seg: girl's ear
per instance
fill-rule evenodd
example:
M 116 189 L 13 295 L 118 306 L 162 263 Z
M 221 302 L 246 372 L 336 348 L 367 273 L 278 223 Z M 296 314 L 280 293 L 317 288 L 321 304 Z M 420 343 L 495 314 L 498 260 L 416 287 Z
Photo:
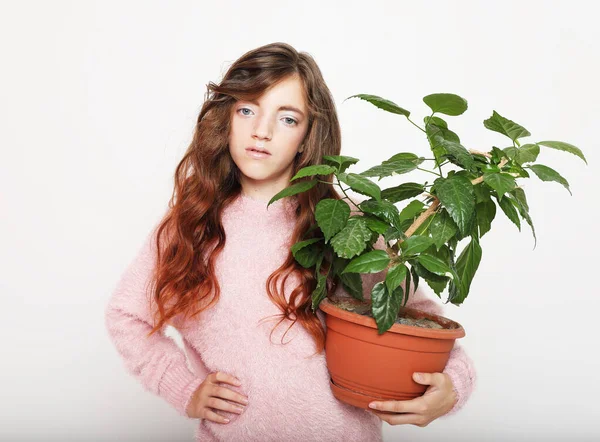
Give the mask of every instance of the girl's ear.
M 298 150 L 298 154 L 299 153 L 303 152 L 304 148 L 304 147 L 303 143 Z

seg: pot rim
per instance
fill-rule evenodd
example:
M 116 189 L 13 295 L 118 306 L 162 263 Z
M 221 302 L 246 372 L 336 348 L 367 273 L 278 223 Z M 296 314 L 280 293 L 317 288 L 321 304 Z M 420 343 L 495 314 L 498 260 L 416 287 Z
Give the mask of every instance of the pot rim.
M 457 328 L 445 329 L 434 329 L 395 323 L 384 334 L 389 332 L 408 335 L 438 339 L 455 339 L 464 337 L 466 334 L 464 329 L 461 324 L 446 317 L 410 307 L 401 307 L 401 311 L 414 314 L 418 317 L 424 317 L 433 320 L 442 326 L 453 325 Z M 377 324 L 374 318 L 362 315 L 358 313 L 348 311 L 336 306 L 326 296 L 318 306 L 325 313 L 340 319 L 357 324 L 378 330 Z M 347 298 L 358 302 L 354 298 Z

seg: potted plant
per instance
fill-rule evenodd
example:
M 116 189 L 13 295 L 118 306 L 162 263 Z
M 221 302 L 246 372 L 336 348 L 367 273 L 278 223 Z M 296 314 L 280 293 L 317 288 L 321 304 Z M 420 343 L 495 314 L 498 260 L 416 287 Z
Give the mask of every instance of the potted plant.
M 309 190 L 323 178 L 329 182 L 334 177 L 344 196 L 340 199 L 322 199 L 315 208 L 316 225 L 291 249 L 295 258 L 304 268 L 314 268 L 317 283 L 312 295 L 313 313 L 320 307 L 326 314 L 326 359 L 331 378 L 331 387 L 337 399 L 366 409 L 370 401 L 385 399 L 406 400 L 422 395 L 427 387 L 412 381 L 412 372 L 441 372 L 446 365 L 455 340 L 466 335 L 461 325 L 449 319 L 406 307 L 411 287 L 415 290 L 423 278 L 440 299 L 443 292 L 447 293 L 447 302 L 460 306 L 467 297 L 482 256 L 480 238 L 489 232 L 498 207 L 520 230 L 522 219 L 529 225 L 536 242 L 535 231 L 524 190 L 517 183 L 517 179 L 529 178 L 531 172 L 543 181 L 556 181 L 570 191 L 568 181 L 550 167 L 535 163 L 542 146 L 568 152 L 587 162 L 581 150 L 567 142 L 543 141 L 520 144 L 520 139 L 531 135 L 525 128 L 495 112 L 482 123 L 486 128 L 507 136 L 512 144 L 504 148 L 493 147 L 489 152 L 470 150 L 461 145 L 459 137 L 438 114 L 457 116 L 467 111 L 467 101 L 457 95 L 438 92 L 422 98 L 432 113 L 424 118 L 423 129 L 410 120 L 410 112 L 388 100 L 374 95 L 358 94 L 346 99 L 357 97 L 389 112 L 404 116 L 426 135 L 433 158 L 425 158 L 410 152 L 399 152 L 380 164 L 358 173 L 346 172 L 360 160 L 346 156 L 324 156 L 322 164 L 304 167 L 291 180 L 296 182 L 273 197 L 268 203 Z M 372 179 L 407 173 L 417 169 L 426 170 L 438 176 L 432 183 L 406 182 L 383 190 Z M 373 286 L 369 299 L 363 299 L 361 274 L 385 272 L 385 278 Z M 352 297 L 339 297 L 327 293 L 326 281 L 330 272 Z M 369 197 L 357 205 L 348 197 L 347 189 Z M 384 241 L 384 249 L 373 247 L 381 234 Z M 455 166 L 444 175 L 441 168 L 447 165 Z M 428 170 L 421 167 L 427 160 L 433 164 Z M 395 205 L 401 202 L 406 205 L 400 210 Z M 354 214 L 346 199 L 357 209 Z

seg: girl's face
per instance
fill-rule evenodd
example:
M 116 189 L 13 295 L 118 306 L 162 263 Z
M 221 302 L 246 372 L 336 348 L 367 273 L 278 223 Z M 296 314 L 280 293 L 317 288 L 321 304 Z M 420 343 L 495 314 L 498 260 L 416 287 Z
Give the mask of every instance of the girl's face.
M 303 141 L 308 129 L 308 112 L 304 97 L 303 86 L 297 76 L 290 76 L 265 91 L 256 102 L 238 101 L 233 105 L 231 119 L 231 131 L 229 137 L 229 150 L 233 160 L 241 172 L 240 182 L 243 194 L 267 201 L 290 184 L 293 171 L 293 161 Z M 265 150 L 269 153 L 260 155 L 251 151 L 258 146 L 258 150 Z

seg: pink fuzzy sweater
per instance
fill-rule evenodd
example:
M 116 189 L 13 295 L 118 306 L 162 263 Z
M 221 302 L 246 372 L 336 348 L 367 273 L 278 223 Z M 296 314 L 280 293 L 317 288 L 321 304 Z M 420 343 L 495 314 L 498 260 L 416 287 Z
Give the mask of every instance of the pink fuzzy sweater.
M 185 352 L 170 338 L 159 332 L 145 338 L 151 329 L 152 317 L 148 302 L 151 298 L 147 285 L 155 260 L 156 247 L 153 230 L 118 282 L 105 311 L 106 326 L 111 339 L 124 362 L 127 371 L 141 382 L 145 389 L 165 399 L 183 416 L 192 394 L 210 372 L 221 371 L 229 373 L 241 380 L 241 387 L 227 386 L 244 394 L 249 398 L 249 404 L 241 415 L 221 412 L 231 420 L 227 425 L 200 419 L 195 435 L 198 441 L 382 441 L 381 420 L 370 412 L 339 402 L 331 392 L 324 353 L 310 357 L 315 350 L 313 338 L 297 323 L 288 332 L 282 346 L 281 339 L 289 324 L 286 320 L 276 328 L 270 341 L 268 336 L 277 320 L 272 316 L 281 313 L 268 297 L 264 286 L 268 276 L 278 268 L 288 254 L 294 223 L 293 214 L 295 198 L 285 198 L 274 203 L 267 209 L 265 202 L 242 195 L 223 211 L 223 222 L 227 238 L 225 248 L 217 260 L 216 271 L 221 290 L 219 303 L 203 312 L 190 324 L 172 323 L 182 335 Z M 459 400 L 447 416 L 462 408 L 475 386 L 476 376 L 472 361 L 456 341 L 444 372 L 451 377 Z M 408 305 L 443 315 L 442 305 L 426 297 L 420 288 L 409 297 Z M 364 294 L 368 297 L 374 284 L 384 278 L 381 273 L 363 275 Z M 289 277 L 285 289 L 287 297 L 299 280 Z M 381 236 L 377 248 L 384 248 Z M 319 316 L 324 323 L 324 314 L 319 310 Z

